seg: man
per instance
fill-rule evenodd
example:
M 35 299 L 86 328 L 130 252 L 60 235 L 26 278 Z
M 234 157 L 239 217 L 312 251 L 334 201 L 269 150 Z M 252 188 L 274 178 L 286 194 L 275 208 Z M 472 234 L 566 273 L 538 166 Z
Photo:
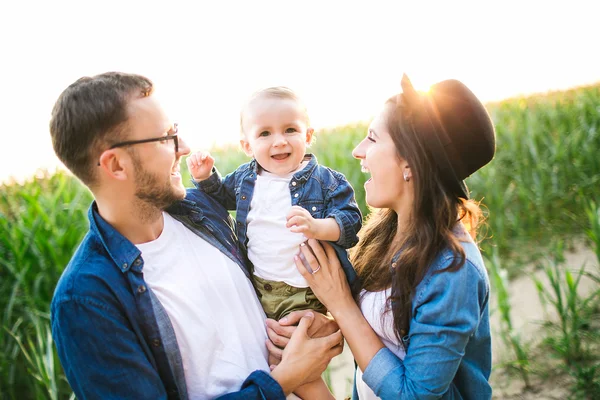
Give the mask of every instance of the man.
M 250 281 L 228 214 L 220 205 L 197 191 L 186 193 L 179 170 L 181 157 L 190 152 L 153 94 L 153 83 L 143 76 L 120 73 L 106 73 L 79 79 L 61 94 L 53 109 L 50 130 L 55 151 L 59 158 L 91 191 L 95 198 L 89 210 L 90 228 L 58 283 L 51 306 L 52 333 L 68 380 L 78 398 L 148 398 L 213 398 L 228 394 L 228 398 L 261 399 L 279 399 L 318 377 L 332 357 L 341 352 L 339 331 L 320 338 L 310 338 L 306 332 L 313 320 L 312 313 L 302 319 L 283 355 L 281 363 L 269 374 L 266 345 L 265 317 Z M 332 332 L 331 325 L 321 320 L 322 331 Z

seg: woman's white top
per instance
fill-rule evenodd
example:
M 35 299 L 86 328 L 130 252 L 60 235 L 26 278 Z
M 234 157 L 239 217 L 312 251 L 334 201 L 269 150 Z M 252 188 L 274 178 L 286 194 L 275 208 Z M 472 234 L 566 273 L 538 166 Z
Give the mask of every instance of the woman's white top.
M 375 292 L 368 292 L 364 290 L 361 293 L 360 307 L 364 317 L 387 348 L 395 354 L 401 361 L 405 356 L 405 351 L 395 334 L 393 316 L 391 309 L 386 309 L 386 301 L 391 293 L 391 288 L 386 290 Z M 360 400 L 366 400 L 379 399 L 362 379 L 362 371 L 357 367 L 355 380 L 358 395 Z

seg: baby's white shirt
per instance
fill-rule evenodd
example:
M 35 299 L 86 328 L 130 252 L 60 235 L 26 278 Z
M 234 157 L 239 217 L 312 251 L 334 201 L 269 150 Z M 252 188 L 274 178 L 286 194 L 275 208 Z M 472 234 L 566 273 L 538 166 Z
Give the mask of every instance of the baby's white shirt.
M 292 206 L 289 186 L 294 173 L 305 167 L 306 161 L 298 169 L 283 177 L 264 171 L 258 174 L 247 219 L 248 257 L 254 266 L 254 274 L 263 279 L 287 283 L 291 286 L 301 288 L 310 286 L 298 271 L 293 258 L 299 251 L 299 245 L 307 239 L 303 234 L 290 232 L 290 228 L 286 228 L 287 216 Z

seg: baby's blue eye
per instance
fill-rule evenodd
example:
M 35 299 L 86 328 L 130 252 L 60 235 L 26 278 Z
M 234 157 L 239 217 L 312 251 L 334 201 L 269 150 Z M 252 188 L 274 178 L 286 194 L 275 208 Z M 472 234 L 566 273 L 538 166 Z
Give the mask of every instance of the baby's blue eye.
M 259 136 L 260 137 L 264 137 L 269 135 L 270 133 L 268 131 L 264 131 L 260 133 Z
M 294 128 L 287 128 L 285 132 L 288 133 L 294 133 L 298 131 Z

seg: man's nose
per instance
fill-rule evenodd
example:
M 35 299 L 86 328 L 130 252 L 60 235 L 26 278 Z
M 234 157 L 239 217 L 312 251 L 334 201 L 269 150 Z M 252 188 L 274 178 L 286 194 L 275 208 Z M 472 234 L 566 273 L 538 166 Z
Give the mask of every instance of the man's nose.
M 180 137 L 178 137 L 178 151 L 177 155 L 179 156 L 183 156 L 187 155 L 191 152 L 190 148 L 186 142 Z

